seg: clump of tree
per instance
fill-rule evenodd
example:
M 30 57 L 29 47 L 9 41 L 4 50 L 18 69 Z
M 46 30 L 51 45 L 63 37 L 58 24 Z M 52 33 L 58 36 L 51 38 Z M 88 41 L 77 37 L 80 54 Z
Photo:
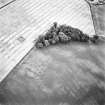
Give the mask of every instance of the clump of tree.
M 98 35 L 95 35 L 91 37 L 88 37 L 90 36 L 84 33 L 80 30 L 76 28 L 70 27 L 72 26 L 67 26 L 66 24 L 62 25 L 58 25 L 57 22 L 54 22 L 52 26 L 50 28 L 44 35 L 40 35 L 37 39 L 35 44 L 36 48 L 40 48 L 47 47 L 51 45 L 54 45 L 58 43 L 68 43 L 72 41 L 85 42 L 89 42 L 96 43 L 98 41 L 99 37 Z

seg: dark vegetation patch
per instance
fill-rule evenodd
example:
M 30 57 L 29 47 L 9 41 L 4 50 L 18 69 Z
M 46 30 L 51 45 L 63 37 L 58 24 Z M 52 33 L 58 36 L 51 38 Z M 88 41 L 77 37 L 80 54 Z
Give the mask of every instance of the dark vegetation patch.
M 44 35 L 40 35 L 37 39 L 35 44 L 36 48 L 40 48 L 47 47 L 51 45 L 59 44 L 59 43 L 63 44 L 71 42 L 85 42 L 87 43 L 92 42 L 90 43 L 97 44 L 95 43 L 99 42 L 100 39 L 102 39 L 102 35 L 101 37 L 97 35 L 94 35 L 91 37 L 88 35 L 84 33 L 80 30 L 76 28 L 74 28 L 65 24 L 63 25 L 58 25 L 55 21 L 52 26 L 50 28 Z

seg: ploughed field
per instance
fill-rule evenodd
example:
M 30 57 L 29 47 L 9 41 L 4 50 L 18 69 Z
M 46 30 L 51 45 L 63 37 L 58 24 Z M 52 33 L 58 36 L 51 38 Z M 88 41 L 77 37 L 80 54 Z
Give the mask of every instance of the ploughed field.
M 0 104 L 3 105 L 105 105 L 105 45 L 104 43 L 96 44 L 92 44 L 81 42 L 82 43 L 76 42 L 73 42 L 65 44 L 60 44 L 40 49 L 33 48 L 25 58 L 21 61 L 19 65 L 17 65 L 5 79 L 1 82 L 0 87 Z

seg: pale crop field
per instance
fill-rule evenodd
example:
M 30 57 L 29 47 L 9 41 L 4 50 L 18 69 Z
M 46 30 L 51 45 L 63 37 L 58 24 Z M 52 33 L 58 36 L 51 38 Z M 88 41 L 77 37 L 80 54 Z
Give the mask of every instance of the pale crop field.
M 42 49 L 36 49 L 33 42 L 40 34 L 45 32 L 55 20 L 59 24 L 66 24 L 81 29 L 85 33 L 91 35 L 95 34 L 95 32 L 88 4 L 83 0 L 24 0 L 18 0 L 0 11 L 0 20 L 1 18 L 0 25 L 0 59 L 1 57 L 0 66 L 0 81 L 1 79 L 0 88 L 0 104 L 3 105 L 104 105 L 105 99 L 105 44 L 103 43 L 98 44 L 94 45 L 95 44 L 81 43 L 69 43 L 65 45 L 57 45 Z M 19 64 L 16 66 L 17 62 Z
M 85 33 L 91 35 L 95 34 L 92 20 L 89 7 L 87 3 L 83 0 L 52 0 L 54 1 L 48 0 L 18 0 L 3 8 L 0 11 L 0 55 L 4 57 L 6 59 L 5 61 L 5 65 L 7 65 L 3 67 L 3 71 L 1 68 L 0 70 L 1 74 L 0 79 L 1 82 L 11 70 L 12 68 L 16 66 L 16 65 L 27 53 L 33 46 L 33 40 L 35 40 L 39 35 L 43 33 L 51 26 L 54 21 L 58 22 L 58 24 L 67 24 L 80 29 Z

